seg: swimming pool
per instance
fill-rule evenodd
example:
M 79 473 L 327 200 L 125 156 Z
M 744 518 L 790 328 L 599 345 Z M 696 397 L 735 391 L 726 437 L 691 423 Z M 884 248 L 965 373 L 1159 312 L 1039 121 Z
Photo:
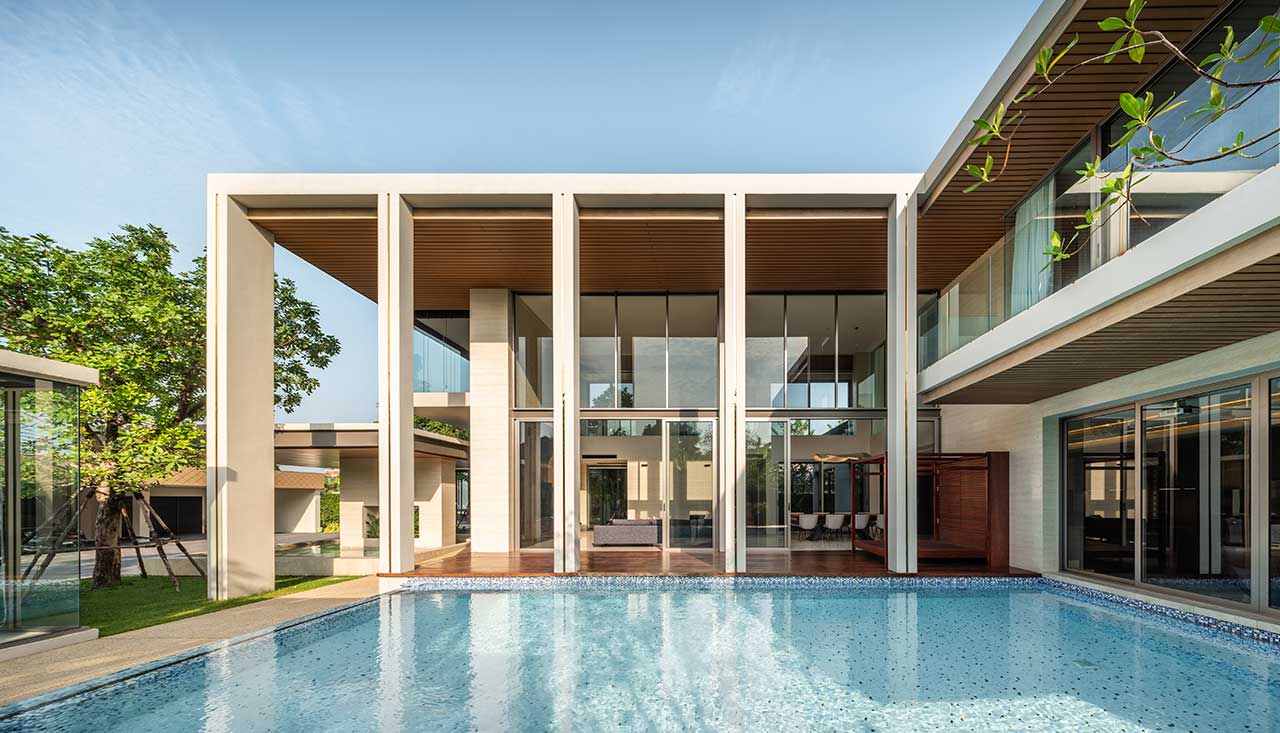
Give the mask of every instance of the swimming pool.
M 1035 579 L 923 582 L 892 579 L 594 579 L 583 583 L 560 579 L 474 581 L 463 590 L 400 592 L 99 687 L 0 710 L 0 730 L 392 730 L 653 730 L 782 729 L 888 731 L 929 730 L 1133 731 L 1137 730 L 1280 731 L 1280 646 L 1134 610 Z

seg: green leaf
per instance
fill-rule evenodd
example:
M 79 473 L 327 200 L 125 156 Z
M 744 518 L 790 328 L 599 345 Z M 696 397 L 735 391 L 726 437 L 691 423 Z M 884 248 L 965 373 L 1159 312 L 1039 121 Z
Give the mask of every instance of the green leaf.
M 1124 47 L 1128 38 L 1127 33 L 1117 38 L 1110 48 L 1107 54 L 1104 56 L 1103 63 L 1109 63 L 1114 60 L 1120 49 Z
M 1145 0 L 1131 0 L 1130 4 L 1126 12 L 1125 17 L 1131 25 L 1134 23 L 1145 4 Z
M 1266 16 L 1259 20 L 1259 26 L 1265 33 L 1280 33 L 1280 18 L 1273 16 Z
M 1113 16 L 1098 22 L 1099 28 L 1104 31 L 1115 31 L 1127 28 L 1128 24 L 1124 19 Z
M 995 132 L 995 127 L 989 122 L 984 119 L 974 119 L 973 122 L 974 126 L 987 131 L 991 132 Z
M 984 182 L 980 180 L 962 189 L 964 193 L 969 193 L 975 190 L 981 186 Z
M 1266 67 L 1276 63 L 1280 58 L 1280 48 L 1279 48 L 1270 55 L 1265 63 Z
M 1142 35 L 1135 30 L 1131 36 L 1131 47 L 1128 52 L 1131 59 L 1136 63 L 1141 63 L 1145 54 L 1145 46 L 1140 44 L 1144 43 Z
M 1119 100 L 1120 105 L 1125 114 L 1134 119 L 1138 119 L 1142 116 L 1143 106 L 1142 102 L 1131 93 L 1125 92 L 1120 95 Z

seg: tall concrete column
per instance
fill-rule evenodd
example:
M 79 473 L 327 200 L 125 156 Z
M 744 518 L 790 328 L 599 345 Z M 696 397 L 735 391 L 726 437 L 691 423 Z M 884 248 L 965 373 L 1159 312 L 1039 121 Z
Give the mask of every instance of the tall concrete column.
M 270 233 L 247 220 L 246 209 L 224 193 L 210 193 L 207 202 L 207 387 L 206 410 L 207 452 L 208 598 L 220 600 L 274 590 L 274 499 L 273 495 L 274 383 L 274 242 Z
M 517 497 L 512 478 L 512 455 L 513 451 L 511 410 L 512 356 L 510 342 L 511 316 L 511 292 L 504 289 L 475 289 L 470 291 L 470 380 L 471 516 L 471 545 L 474 552 L 510 552 L 516 550 L 518 535 L 515 530 Z
M 897 573 L 917 573 L 916 451 L 917 447 L 917 371 L 916 198 L 905 192 L 897 195 L 888 212 L 888 290 L 886 368 L 886 450 L 885 477 L 888 506 L 888 570 Z
M 554 536 L 554 572 L 578 572 L 580 544 L 578 529 L 579 439 L 578 397 L 579 259 L 578 210 L 573 193 L 556 193 L 553 200 L 553 328 L 554 350 L 553 414 Z
M 745 482 L 746 460 L 745 435 L 745 256 L 746 194 L 733 193 L 725 195 L 724 240 L 723 340 L 721 355 L 721 387 L 719 417 L 720 447 L 719 451 L 722 539 L 726 573 L 746 571 L 746 519 Z
M 419 530 L 416 545 L 423 548 L 436 548 L 454 544 L 456 540 L 456 504 L 455 461 L 434 456 L 419 456 L 415 461 L 415 505 L 417 509 Z
M 411 210 L 397 193 L 379 194 L 378 209 L 378 353 L 379 537 L 379 567 L 381 572 L 407 572 L 414 568 L 413 506 L 414 489 L 413 384 L 413 224 Z

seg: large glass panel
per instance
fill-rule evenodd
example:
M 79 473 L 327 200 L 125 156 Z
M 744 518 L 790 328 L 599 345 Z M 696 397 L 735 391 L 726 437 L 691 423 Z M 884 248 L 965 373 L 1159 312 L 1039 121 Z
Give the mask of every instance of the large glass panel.
M 514 299 L 515 405 L 519 408 L 539 408 L 551 406 L 550 399 L 553 387 L 552 298 L 548 295 L 517 295 Z
M 583 419 L 580 426 L 582 463 L 585 467 L 585 481 L 580 490 L 579 505 L 590 508 L 580 522 L 581 547 L 585 550 L 623 546 L 660 546 L 662 542 L 662 516 L 663 508 L 661 474 L 663 442 L 660 421 L 655 419 Z
M 464 312 L 430 312 L 421 312 L 415 316 L 414 341 L 414 392 L 469 392 L 469 316 Z
M 786 546 L 788 521 L 785 490 L 785 461 L 786 421 L 748 422 L 746 426 L 746 469 L 745 482 L 747 547 L 781 548 Z
M 1129 410 L 1105 415 L 1066 419 L 1063 423 L 1063 452 L 1065 548 L 1064 565 L 1069 570 L 1084 570 L 1131 580 L 1134 576 L 1136 477 L 1134 410 Z
M 680 548 L 712 548 L 714 541 L 714 500 L 716 485 L 713 457 L 714 425 L 713 421 L 670 421 L 668 425 L 668 515 L 670 519 L 669 538 L 670 546 Z
M 664 407 L 666 403 L 667 351 L 666 316 L 666 296 L 622 296 L 617 299 L 620 365 L 619 407 Z
M 4 419 L 0 431 L 0 454 L 4 455 L 0 473 L 0 566 L 4 582 L 0 589 L 0 644 L 79 625 L 79 440 L 78 388 L 0 373 L 0 392 L 4 399 Z
M 581 296 L 579 319 L 579 364 L 580 396 L 583 408 L 604 408 L 617 407 L 616 371 L 615 300 L 614 296 Z
M 850 545 L 850 533 L 857 529 L 860 514 L 863 528 L 880 524 L 882 497 L 880 477 L 854 471 L 850 463 L 818 463 L 815 459 L 822 456 L 862 458 L 885 453 L 884 419 L 878 418 L 860 419 L 792 419 L 790 428 L 791 530 L 790 546 L 792 550 L 848 550 Z
M 882 294 L 838 295 L 837 301 L 838 347 L 839 351 L 838 364 L 837 407 L 883 408 L 885 404 L 885 354 L 887 297 Z
M 719 331 L 719 308 L 718 297 L 714 295 L 671 295 L 669 299 L 669 330 L 670 368 L 669 407 L 718 407 Z
M 1273 608 L 1280 608 L 1280 377 L 1269 381 L 1270 424 L 1269 429 L 1269 460 L 1268 481 L 1269 485 L 1268 522 L 1268 542 L 1270 550 L 1269 570 L 1270 604 Z
M 991 327 L 989 294 L 990 288 L 990 258 L 984 258 L 962 276 L 956 288 L 958 295 L 958 344 L 962 345 L 987 332 Z
M 456 522 L 455 535 L 458 543 L 468 539 L 470 535 L 470 488 L 469 484 L 470 476 L 469 468 L 458 467 L 455 471 L 455 508 Z
M 835 295 L 790 295 L 786 297 L 787 349 L 787 407 L 807 407 L 824 408 L 835 407 Z
M 1143 450 L 1143 578 L 1146 582 L 1242 602 L 1250 601 L 1250 534 L 1249 530 L 1251 393 L 1248 384 L 1199 395 L 1184 397 L 1144 406 L 1142 412 Z
M 780 408 L 784 406 L 783 388 L 785 371 L 784 360 L 784 295 L 747 295 L 745 305 L 747 406 L 753 408 Z
M 552 548 L 554 541 L 554 495 L 552 471 L 553 443 L 552 421 L 528 421 L 517 423 L 519 446 L 518 478 L 520 503 L 520 548 Z

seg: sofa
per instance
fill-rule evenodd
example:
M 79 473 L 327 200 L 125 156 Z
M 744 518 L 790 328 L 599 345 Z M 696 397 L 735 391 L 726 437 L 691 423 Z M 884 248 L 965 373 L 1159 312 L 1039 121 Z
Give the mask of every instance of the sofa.
M 597 546 L 658 545 L 661 541 L 661 521 L 656 519 L 613 519 L 607 525 L 593 525 L 592 545 Z

